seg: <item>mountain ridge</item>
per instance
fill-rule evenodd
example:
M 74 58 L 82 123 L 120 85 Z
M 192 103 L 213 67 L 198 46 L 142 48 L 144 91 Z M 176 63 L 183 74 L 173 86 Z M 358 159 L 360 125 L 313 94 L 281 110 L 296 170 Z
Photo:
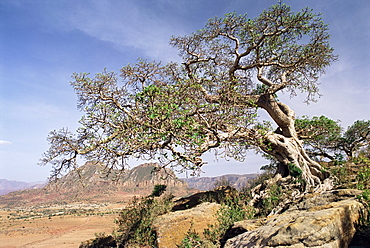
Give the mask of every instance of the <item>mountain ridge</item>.
M 73 170 L 56 181 L 50 182 L 43 188 L 35 189 L 29 189 L 13 192 L 0 196 L 0 207 L 26 206 L 62 204 L 75 202 L 94 203 L 126 201 L 134 196 L 147 195 L 151 193 L 155 184 L 162 184 L 167 186 L 167 191 L 177 196 L 184 196 L 198 191 L 189 187 L 186 182 L 177 178 L 172 170 L 163 168 L 154 163 L 148 163 L 142 164 L 125 171 L 119 170 L 112 170 L 108 171 L 104 165 L 99 163 L 88 162 L 75 170 Z
M 181 179 L 187 182 L 189 186 L 189 187 L 198 189 L 203 191 L 210 190 L 216 186 L 220 183 L 225 183 L 232 187 L 233 187 L 237 189 L 241 189 L 246 186 L 248 186 L 249 181 L 256 178 L 260 174 L 256 173 L 252 173 L 248 174 L 226 174 L 221 176 L 209 177 L 201 177 L 181 178 Z
M 248 184 L 248 181 L 255 178 L 260 174 L 256 173 L 250 173 L 248 174 L 227 174 L 219 176 L 208 177 L 198 177 L 178 178 L 186 182 L 187 182 L 189 187 L 204 191 L 209 190 L 213 188 L 217 182 L 226 181 L 233 187 L 240 189 Z M 0 196 L 13 192 L 22 190 L 33 189 L 39 189 L 44 187 L 49 183 L 45 182 L 25 182 L 14 180 L 0 179 Z M 130 170 L 122 171 L 112 171 L 108 174 L 104 176 L 104 170 L 107 174 L 109 172 L 103 169 L 103 173 L 101 174 L 97 173 L 96 175 L 91 175 L 90 183 L 92 181 L 100 182 L 98 181 L 107 181 L 105 180 L 98 180 L 106 177 L 107 180 L 115 181 L 120 174 L 126 173 L 124 180 L 129 180 L 126 178 L 135 177 L 134 173 L 130 172 Z M 150 163 L 146 164 L 138 165 L 138 169 L 142 171 L 144 170 L 145 165 L 150 165 Z M 95 171 L 90 171 L 90 175 L 95 173 Z M 176 177 L 173 173 L 171 176 Z
M 25 182 L 14 180 L 0 179 L 0 195 L 4 195 L 8 193 L 21 190 L 32 189 L 42 188 L 47 183 L 43 182 L 39 181 L 40 182 Z

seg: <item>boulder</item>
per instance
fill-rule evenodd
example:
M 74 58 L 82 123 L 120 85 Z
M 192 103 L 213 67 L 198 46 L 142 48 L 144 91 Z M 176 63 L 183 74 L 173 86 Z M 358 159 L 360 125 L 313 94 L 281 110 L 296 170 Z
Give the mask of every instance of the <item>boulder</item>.
M 216 213 L 220 209 L 221 205 L 214 203 L 205 202 L 191 209 L 173 212 L 160 216 L 155 220 L 153 224 L 153 228 L 157 234 L 157 238 L 158 248 L 176 248 L 182 241 L 188 232 L 189 231 L 194 231 L 203 238 L 203 231 L 207 228 L 212 224 L 214 225 L 217 221 Z
M 183 198 L 176 200 L 172 210 L 173 211 L 183 210 L 192 208 L 206 201 L 211 202 L 215 202 L 220 203 L 224 201 L 225 199 L 230 198 L 230 199 L 234 198 L 238 196 L 238 192 L 235 188 L 228 186 L 220 186 L 215 189 L 203 192 L 199 192 L 188 197 Z
M 339 248 L 348 247 L 356 231 L 356 227 L 366 216 L 367 212 L 365 206 L 356 199 L 356 195 L 360 195 L 361 191 L 343 189 L 345 190 L 336 190 L 320 194 L 314 194 L 308 195 L 289 207 L 287 211 L 279 215 L 272 216 L 259 222 L 247 223 L 235 223 L 233 228 L 229 229 L 229 233 L 238 228 L 239 232 L 244 228 L 245 232 L 237 236 L 227 240 L 225 247 L 252 247 L 256 248 L 261 247 L 279 247 L 302 248 L 306 247 Z
M 221 241 L 222 244 L 226 244 L 224 243 L 229 239 L 239 235 L 243 233 L 251 231 L 256 229 L 264 225 L 266 221 L 266 218 L 262 218 L 260 219 L 251 219 L 239 221 L 234 223 L 231 228 L 229 228 L 224 236 Z

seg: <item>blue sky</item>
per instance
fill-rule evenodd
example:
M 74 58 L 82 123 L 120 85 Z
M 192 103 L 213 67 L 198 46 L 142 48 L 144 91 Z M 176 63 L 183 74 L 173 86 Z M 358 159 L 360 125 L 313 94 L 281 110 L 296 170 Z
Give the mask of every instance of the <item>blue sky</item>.
M 37 165 L 42 153 L 48 149 L 46 138 L 51 130 L 68 127 L 72 130 L 77 128 L 81 113 L 77 111 L 75 94 L 69 83 L 73 72 L 89 72 L 93 74 L 100 72 L 105 68 L 114 71 L 129 63 L 135 63 L 138 57 L 166 61 L 178 61 L 177 51 L 167 45 L 172 35 L 181 35 L 188 34 L 203 27 L 209 18 L 234 11 L 240 14 L 248 13 L 249 17 L 255 17 L 264 9 L 277 2 L 270 0 L 181 0 L 72 0 L 0 0 L 0 178 L 24 181 L 45 181 L 51 169 L 49 166 L 41 167 Z M 281 94 L 280 99 L 292 107 L 298 116 L 305 115 L 314 116 L 325 115 L 335 120 L 342 120 L 341 125 L 345 127 L 360 119 L 370 119 L 370 26 L 370 0 L 291 0 L 285 2 L 297 11 L 307 6 L 314 9 L 315 13 L 322 13 L 324 21 L 330 25 L 331 43 L 339 57 L 339 61 L 333 64 L 320 79 L 322 96 L 317 103 L 305 105 L 301 96 L 291 99 Z M 219 161 L 209 158 L 209 164 L 204 167 L 204 176 L 214 176 L 229 173 L 249 173 L 256 172 L 264 162 L 252 153 L 244 163 Z M 140 162 L 132 161 L 132 167 Z

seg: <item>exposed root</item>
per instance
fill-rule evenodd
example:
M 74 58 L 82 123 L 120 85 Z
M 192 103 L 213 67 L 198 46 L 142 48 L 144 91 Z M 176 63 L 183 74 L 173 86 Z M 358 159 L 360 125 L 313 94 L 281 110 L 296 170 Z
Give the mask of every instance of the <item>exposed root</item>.
M 252 190 L 252 199 L 248 204 L 260 210 L 261 216 L 265 210 L 266 206 L 266 202 L 270 202 L 272 198 L 276 197 L 276 192 L 273 192 L 272 188 L 279 188 L 280 192 L 279 193 L 278 199 L 272 209 L 269 213 L 268 216 L 282 213 L 288 208 L 291 203 L 296 201 L 305 195 L 309 193 L 322 193 L 329 190 L 333 189 L 334 185 L 334 179 L 330 177 L 319 183 L 315 179 L 314 187 L 307 187 L 306 182 L 290 176 L 286 177 L 282 177 L 280 174 L 276 174 L 273 178 L 269 179 L 258 185 Z
M 334 184 L 335 180 L 333 177 L 328 177 L 330 178 L 326 178 L 321 184 L 317 185 L 313 191 L 313 192 L 318 193 L 322 193 L 333 189 L 334 188 Z

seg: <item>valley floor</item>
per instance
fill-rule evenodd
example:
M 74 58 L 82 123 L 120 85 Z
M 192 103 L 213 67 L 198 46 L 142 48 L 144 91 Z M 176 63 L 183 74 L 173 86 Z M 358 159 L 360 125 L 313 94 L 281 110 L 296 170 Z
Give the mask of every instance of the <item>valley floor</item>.
M 113 231 L 114 223 L 114 219 L 118 217 L 118 214 L 122 206 L 117 205 L 93 206 L 65 206 L 24 209 L 18 209 L 14 210 L 8 209 L 0 209 L 0 248 L 9 248 L 22 247 L 26 248 L 41 247 L 62 247 L 60 248 L 78 247 L 82 242 L 96 237 L 96 234 L 104 233 L 109 234 Z

